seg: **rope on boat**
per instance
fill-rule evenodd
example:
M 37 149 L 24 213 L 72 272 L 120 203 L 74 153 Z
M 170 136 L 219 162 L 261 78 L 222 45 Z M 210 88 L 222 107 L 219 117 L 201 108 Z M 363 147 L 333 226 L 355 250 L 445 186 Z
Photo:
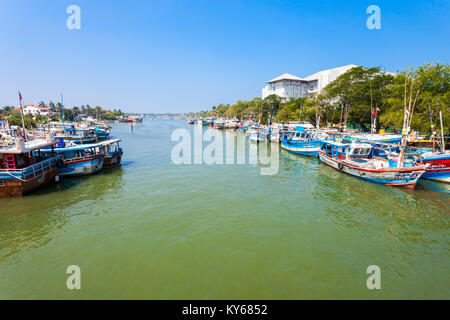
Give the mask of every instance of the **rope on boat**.
M 12 177 L 23 182 L 27 182 L 32 180 L 33 179 L 26 180 L 19 178 L 10 173 L 11 172 L 5 171 L 5 173 L 6 173 Z

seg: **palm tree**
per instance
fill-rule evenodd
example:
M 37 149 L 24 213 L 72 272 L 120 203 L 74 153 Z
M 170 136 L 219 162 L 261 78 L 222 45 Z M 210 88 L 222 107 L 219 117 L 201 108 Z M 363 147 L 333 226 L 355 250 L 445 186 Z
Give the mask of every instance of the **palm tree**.
M 100 106 L 96 106 L 94 110 L 95 110 L 95 114 L 98 120 L 99 118 L 100 120 L 102 113 L 102 108 Z

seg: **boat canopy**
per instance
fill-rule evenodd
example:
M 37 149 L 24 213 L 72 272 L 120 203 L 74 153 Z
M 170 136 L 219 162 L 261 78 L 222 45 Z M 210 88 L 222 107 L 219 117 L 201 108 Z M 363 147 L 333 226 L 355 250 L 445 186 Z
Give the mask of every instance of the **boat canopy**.
M 41 140 L 34 140 L 23 142 L 23 147 L 21 148 L 17 146 L 17 142 L 16 140 L 16 144 L 5 147 L 0 147 L 0 154 L 21 154 L 31 152 L 35 150 L 37 150 L 50 147 L 55 145 L 59 142 L 47 142 L 47 141 L 43 139 Z M 43 151 L 45 150 L 40 150 Z
M 110 140 L 103 141 L 97 144 L 104 146 L 105 146 L 120 142 L 121 142 L 121 139 L 112 139 Z
M 101 143 L 96 143 L 98 144 L 87 144 L 76 146 L 64 148 L 60 148 L 54 149 L 54 152 L 57 153 L 72 151 L 83 150 L 87 149 L 91 149 L 99 147 L 103 146 L 102 145 Z M 41 152 L 52 152 L 52 150 L 46 149 L 45 150 L 41 150 Z

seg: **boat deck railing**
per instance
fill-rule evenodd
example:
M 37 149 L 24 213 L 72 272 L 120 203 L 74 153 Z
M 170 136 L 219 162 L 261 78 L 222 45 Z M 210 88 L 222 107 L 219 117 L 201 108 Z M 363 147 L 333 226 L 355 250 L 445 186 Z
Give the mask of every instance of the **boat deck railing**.
M 49 170 L 57 167 L 56 165 L 57 161 L 61 156 L 56 156 L 51 158 L 41 161 L 37 163 L 21 169 L 0 169 L 0 179 L 12 179 L 25 180 L 29 180 L 41 175 Z

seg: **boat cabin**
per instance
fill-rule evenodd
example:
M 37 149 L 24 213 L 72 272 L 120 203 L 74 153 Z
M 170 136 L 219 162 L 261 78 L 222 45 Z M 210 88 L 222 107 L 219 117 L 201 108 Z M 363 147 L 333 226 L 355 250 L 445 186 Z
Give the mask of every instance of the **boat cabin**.
M 32 140 L 25 142 L 22 138 L 17 138 L 14 145 L 0 146 L 0 198 L 9 197 L 16 197 L 21 196 L 25 193 L 39 186 L 53 181 L 58 172 L 57 167 L 57 162 L 59 157 L 55 156 L 54 149 L 56 142 L 41 139 L 37 140 Z M 48 150 L 48 156 L 42 153 L 44 150 Z
M 99 155 L 104 153 L 100 150 L 101 144 L 90 144 L 88 145 L 82 145 L 64 148 L 58 148 L 53 150 L 53 152 L 59 155 L 62 155 L 65 161 L 72 161 L 81 160 L 98 156 Z M 49 155 L 51 150 L 42 150 L 42 153 Z
M 333 141 L 322 141 L 321 148 L 321 153 L 331 158 L 338 159 L 346 159 L 344 160 L 353 159 L 367 159 L 372 158 L 373 154 L 373 146 L 369 144 L 363 143 L 356 143 L 347 139 L 343 139 L 343 140 L 339 142 Z

